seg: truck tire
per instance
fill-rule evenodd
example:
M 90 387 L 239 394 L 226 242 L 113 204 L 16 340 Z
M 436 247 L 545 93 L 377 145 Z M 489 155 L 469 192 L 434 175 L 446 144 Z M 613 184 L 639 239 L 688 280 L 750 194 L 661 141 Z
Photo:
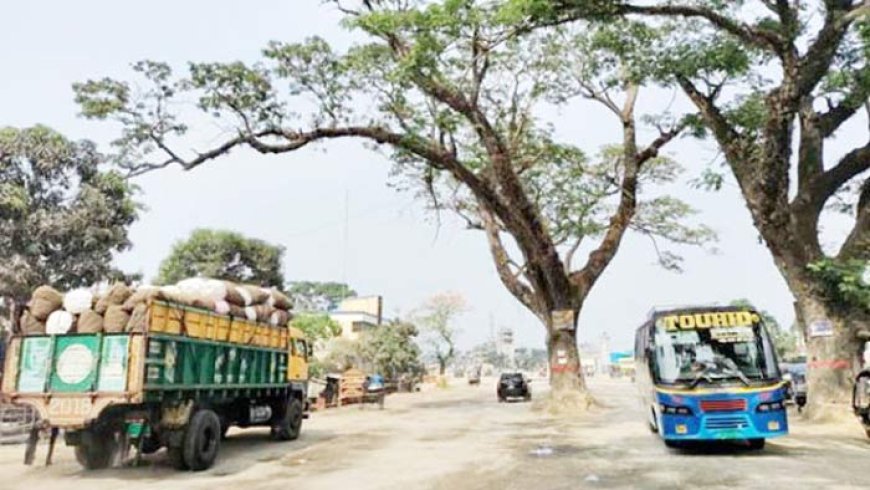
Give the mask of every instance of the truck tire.
M 185 471 L 189 470 L 189 468 L 184 460 L 183 448 L 179 447 L 167 447 L 167 457 L 171 466 L 175 469 L 181 471 Z
M 183 460 L 189 470 L 196 471 L 201 471 L 209 468 L 213 465 L 219 449 L 221 437 L 221 427 L 219 417 L 210 409 L 201 409 L 193 414 L 185 431 L 184 440 L 182 447 Z
M 762 450 L 765 446 L 766 440 L 763 438 L 754 438 L 748 440 L 749 450 Z
M 283 416 L 278 420 L 276 425 L 273 427 L 271 432 L 273 439 L 280 441 L 286 441 L 298 439 L 300 433 L 303 416 L 303 406 L 301 401 L 296 398 L 291 398 L 285 405 Z
M 118 445 L 111 433 L 99 432 L 89 430 L 82 432 L 80 442 L 75 448 L 75 456 L 80 465 L 89 470 L 105 469 L 111 465 L 118 450 Z

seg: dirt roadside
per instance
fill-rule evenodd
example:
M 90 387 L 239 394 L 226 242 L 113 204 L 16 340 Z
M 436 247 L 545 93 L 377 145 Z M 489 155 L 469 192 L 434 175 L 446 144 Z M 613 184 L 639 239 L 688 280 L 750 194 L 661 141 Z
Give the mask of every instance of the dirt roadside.
M 870 446 L 857 423 L 819 426 L 793 421 L 791 436 L 770 442 L 763 452 L 753 452 L 734 447 L 711 447 L 689 452 L 669 451 L 647 430 L 632 385 L 626 381 L 597 378 L 590 383 L 597 396 L 611 407 L 576 419 L 550 419 L 531 411 L 529 403 L 497 403 L 493 380 L 485 380 L 479 388 L 456 383 L 450 389 L 390 396 L 385 409 L 351 407 L 312 414 L 298 442 L 271 443 L 263 430 L 234 431 L 224 445 L 216 467 L 201 473 L 177 473 L 168 466 L 161 452 L 148 459 L 144 467 L 82 472 L 68 448 L 60 448 L 52 468 L 21 466 L 23 446 L 0 447 L 0 489 L 68 488 L 72 485 L 89 490 L 154 488 L 169 489 L 243 488 L 247 490 L 289 488 L 322 489 L 428 489 L 691 488 L 867 488 L 870 480 Z M 532 383 L 536 397 L 544 389 L 545 381 Z

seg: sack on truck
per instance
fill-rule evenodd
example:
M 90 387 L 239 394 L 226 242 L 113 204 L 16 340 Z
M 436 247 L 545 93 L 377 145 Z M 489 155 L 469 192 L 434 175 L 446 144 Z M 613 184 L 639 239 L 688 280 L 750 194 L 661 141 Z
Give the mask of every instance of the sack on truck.
M 130 315 L 125 311 L 121 305 L 110 305 L 108 308 L 104 317 L 104 330 L 108 333 L 116 333 L 124 331 L 130 319 Z
M 100 333 L 103 329 L 103 317 L 93 310 L 86 310 L 80 314 L 77 323 L 77 333 Z
M 116 283 L 107 291 L 106 295 L 98 300 L 94 308 L 95 312 L 100 314 L 104 314 L 110 305 L 123 305 L 132 296 L 133 292 L 125 283 Z
M 25 311 L 21 318 L 20 323 L 23 335 L 39 335 L 44 334 L 46 330 L 46 326 L 44 322 L 39 320 L 29 311 Z
M 148 321 L 148 309 L 146 303 L 140 303 L 133 309 L 126 327 L 126 332 L 145 332 Z
M 30 313 L 35 319 L 41 322 L 45 322 L 51 313 L 61 308 L 63 304 L 63 295 L 52 287 L 48 286 L 40 286 L 34 290 L 32 297 L 28 305 Z

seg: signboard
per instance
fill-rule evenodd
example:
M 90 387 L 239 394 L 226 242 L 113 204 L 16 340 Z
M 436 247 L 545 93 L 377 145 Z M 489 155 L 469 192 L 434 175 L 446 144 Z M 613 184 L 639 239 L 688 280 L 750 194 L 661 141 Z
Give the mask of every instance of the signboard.
M 39 393 L 44 392 L 49 370 L 51 347 L 51 337 L 33 337 L 24 339 L 21 354 L 20 372 L 17 391 L 23 393 Z
M 73 336 L 57 338 L 54 352 L 55 362 L 50 384 L 52 390 L 58 392 L 87 392 L 92 391 L 96 377 L 98 353 L 100 341 L 99 335 L 92 336 Z
M 575 327 L 575 315 L 573 310 L 555 310 L 552 312 L 553 324 L 554 329 L 558 331 L 573 331 Z
M 677 314 L 664 316 L 659 320 L 666 330 L 683 330 L 704 329 L 716 327 L 727 327 L 750 326 L 760 321 L 760 317 L 755 313 L 747 311 L 730 311 L 726 312 L 693 313 L 689 314 Z
M 103 341 L 100 359 L 100 366 L 97 391 L 111 391 L 120 392 L 125 391 L 126 387 L 128 350 L 129 336 L 125 335 L 119 336 L 106 336 Z
M 834 335 L 834 328 L 832 322 L 826 319 L 813 321 L 809 324 L 808 333 L 809 337 L 829 337 Z

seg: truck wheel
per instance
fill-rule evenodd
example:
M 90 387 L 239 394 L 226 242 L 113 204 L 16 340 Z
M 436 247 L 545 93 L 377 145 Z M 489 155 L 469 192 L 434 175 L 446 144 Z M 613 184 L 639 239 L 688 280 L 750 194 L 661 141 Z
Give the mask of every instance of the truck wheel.
M 221 433 L 220 419 L 212 410 L 203 409 L 194 413 L 189 422 L 185 434 L 182 449 L 184 462 L 191 471 L 201 471 L 209 468 L 213 465 L 219 449 Z
M 110 433 L 97 432 L 91 431 L 84 431 L 82 435 L 80 443 L 75 448 L 75 456 L 80 465 L 89 470 L 105 469 L 111 465 L 118 449 L 118 445 Z
M 275 440 L 282 441 L 294 440 L 298 438 L 300 433 L 303 416 L 303 406 L 301 401 L 296 398 L 292 398 L 285 406 L 284 415 L 272 429 L 272 436 Z
M 171 466 L 175 469 L 180 471 L 184 471 L 189 470 L 189 468 L 184 460 L 184 456 L 183 451 L 181 447 L 167 447 L 167 456 Z

